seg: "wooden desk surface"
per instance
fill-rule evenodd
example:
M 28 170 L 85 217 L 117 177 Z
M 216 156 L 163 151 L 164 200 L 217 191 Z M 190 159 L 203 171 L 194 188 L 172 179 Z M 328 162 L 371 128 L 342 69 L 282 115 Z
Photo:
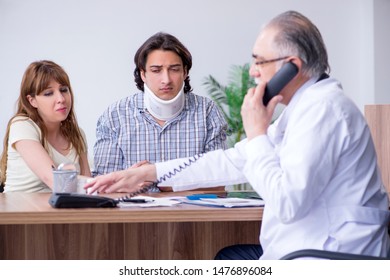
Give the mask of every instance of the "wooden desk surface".
M 185 204 L 180 204 L 172 207 L 134 208 L 105 208 L 63 209 L 56 209 L 51 207 L 48 202 L 50 195 L 49 193 L 4 193 L 0 195 L 0 224 L 62 224 L 67 223 L 71 224 L 76 223 L 118 223 L 161 222 L 192 222 L 197 221 L 204 222 L 227 221 L 261 221 L 263 207 L 231 208 L 208 207 Z M 187 195 L 190 193 L 179 193 L 161 194 L 158 196 L 170 196 Z
M 48 202 L 50 194 L 34 193 L 2 193 L 0 197 L 0 259 L 44 259 L 85 259 L 113 259 L 117 260 L 146 259 L 152 260 L 167 259 L 212 259 L 220 248 L 236 244 L 258 244 L 263 208 L 259 207 L 239 208 L 230 209 L 226 208 L 208 207 L 184 204 L 172 207 L 140 208 L 96 208 L 74 209 L 53 209 Z M 190 193 L 171 193 L 159 195 L 185 195 Z

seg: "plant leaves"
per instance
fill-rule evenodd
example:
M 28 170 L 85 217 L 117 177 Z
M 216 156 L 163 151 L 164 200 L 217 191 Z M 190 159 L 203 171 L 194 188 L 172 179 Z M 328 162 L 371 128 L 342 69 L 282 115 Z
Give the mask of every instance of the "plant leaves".
M 229 137 L 232 141 L 231 146 L 242 139 L 245 135 L 245 133 L 241 117 L 241 106 L 248 89 L 255 86 L 255 80 L 249 75 L 250 64 L 247 63 L 241 66 L 239 65 L 232 65 L 229 74 L 229 78 L 227 86 L 221 85 L 214 77 L 210 75 L 205 78 L 203 85 L 206 86 L 206 89 L 210 97 L 221 109 L 229 126 L 229 130 L 233 134 Z

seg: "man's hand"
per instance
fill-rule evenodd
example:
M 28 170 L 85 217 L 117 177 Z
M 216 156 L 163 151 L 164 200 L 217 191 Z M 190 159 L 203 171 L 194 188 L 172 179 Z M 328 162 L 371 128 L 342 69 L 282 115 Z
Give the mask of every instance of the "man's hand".
M 98 176 L 87 183 L 84 187 L 87 191 L 87 193 L 93 193 L 96 191 L 99 193 L 129 192 L 134 192 L 139 190 L 144 187 L 146 181 L 152 182 L 156 181 L 156 177 L 157 177 L 155 165 L 153 164 L 144 163 L 137 167 L 133 166 L 126 170 L 118 171 L 114 172 L 104 175 Z
M 266 84 L 260 80 L 256 88 L 249 89 L 244 99 L 241 109 L 241 114 L 246 135 L 249 141 L 257 136 L 266 134 L 274 112 L 276 105 L 282 100 L 282 96 L 278 95 L 272 98 L 266 107 L 264 106 L 262 101 Z

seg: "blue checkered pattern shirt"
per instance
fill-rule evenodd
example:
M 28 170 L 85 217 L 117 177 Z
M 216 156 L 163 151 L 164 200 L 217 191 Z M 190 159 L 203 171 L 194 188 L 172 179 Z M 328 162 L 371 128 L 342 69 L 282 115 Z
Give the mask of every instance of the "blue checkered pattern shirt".
M 226 139 L 227 124 L 217 105 L 209 98 L 189 93 L 185 94 L 185 103 L 183 111 L 175 118 L 168 121 L 161 127 L 145 109 L 143 91 L 136 94 L 120 100 L 109 107 L 98 120 L 96 132 L 96 142 L 94 146 L 94 176 L 128 168 L 139 161 L 146 160 L 154 163 L 183 157 L 187 157 L 213 150 L 227 148 Z

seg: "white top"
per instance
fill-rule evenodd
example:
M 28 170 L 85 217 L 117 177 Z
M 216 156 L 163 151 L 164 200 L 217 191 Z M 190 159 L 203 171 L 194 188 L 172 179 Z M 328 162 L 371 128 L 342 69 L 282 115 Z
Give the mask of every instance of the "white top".
M 316 79 L 310 80 L 296 92 L 292 100 L 275 123 L 269 127 L 268 135 L 259 136 L 249 142 L 243 140 L 233 148 L 225 151 L 219 150 L 207 153 L 190 166 L 165 181 L 164 184 L 171 185 L 175 191 L 193 188 L 249 182 L 265 201 L 260 240 L 264 253 L 261 259 L 278 259 L 290 252 L 301 249 L 322 249 L 345 252 L 381 256 L 386 256 L 389 246 L 387 227 L 389 216 L 389 201 L 381 179 L 372 138 L 364 117 L 355 105 L 344 95 L 340 84 L 331 78 L 315 83 Z M 179 159 L 163 163 L 156 163 L 158 178 L 187 163 L 189 159 Z
M 27 165 L 19 153 L 15 149 L 15 142 L 22 140 L 33 140 L 41 143 L 41 130 L 30 118 L 24 117 L 16 117 L 11 124 L 8 143 L 8 153 L 6 177 L 4 192 L 13 192 L 17 191 L 22 192 L 51 192 L 51 189 L 39 179 Z M 78 171 L 80 171 L 79 158 L 74 148 L 72 147 L 66 156 L 63 155 L 56 150 L 48 143 L 47 143 L 49 154 L 56 166 L 65 162 L 70 162 L 75 164 Z

